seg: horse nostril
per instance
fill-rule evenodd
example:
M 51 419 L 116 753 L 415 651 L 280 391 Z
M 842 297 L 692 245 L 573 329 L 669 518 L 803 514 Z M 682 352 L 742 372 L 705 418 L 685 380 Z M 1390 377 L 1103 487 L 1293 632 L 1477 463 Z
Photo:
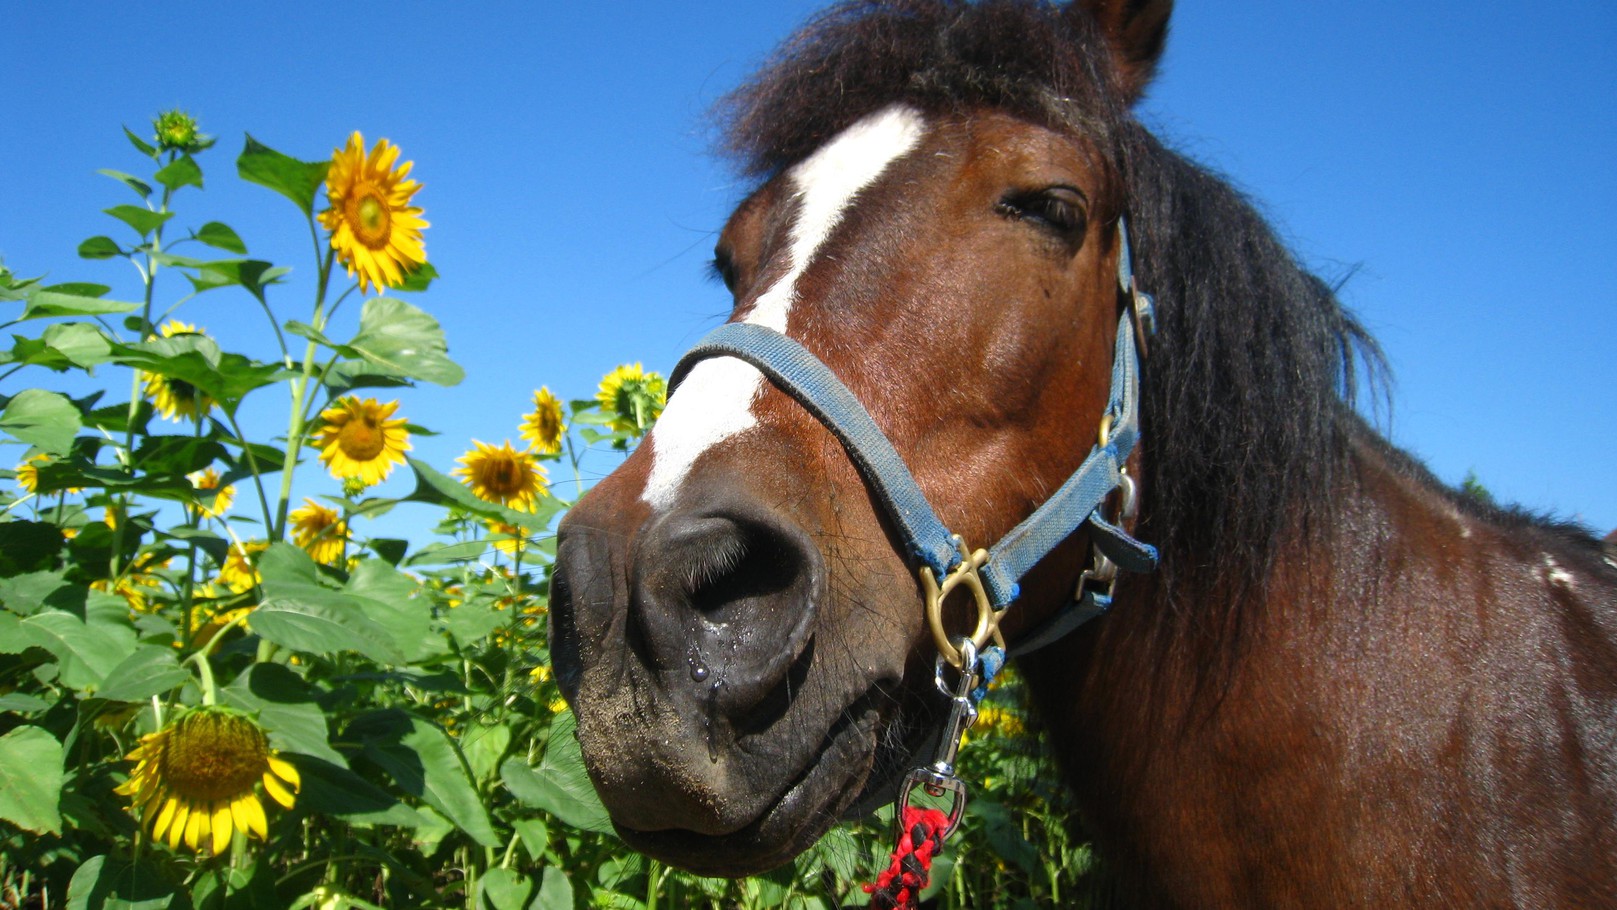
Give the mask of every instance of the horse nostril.
M 715 625 L 747 619 L 748 606 L 787 592 L 799 584 L 807 560 L 802 544 L 766 525 L 722 516 L 706 516 L 675 523 L 669 530 L 660 557 L 680 600 Z
M 691 681 L 716 691 L 721 703 L 744 702 L 778 682 L 803 648 L 819 593 L 822 574 L 819 553 L 803 531 L 770 515 L 740 510 L 671 513 L 660 518 L 637 545 L 635 597 L 631 615 L 657 669 L 684 673 Z

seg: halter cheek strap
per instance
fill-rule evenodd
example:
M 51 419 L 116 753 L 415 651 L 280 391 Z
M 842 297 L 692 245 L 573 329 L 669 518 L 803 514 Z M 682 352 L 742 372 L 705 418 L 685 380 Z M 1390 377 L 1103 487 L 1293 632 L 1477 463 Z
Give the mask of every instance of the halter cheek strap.
M 1119 288 L 1130 300 L 1118 322 L 1109 396 L 1100 437 L 1081 465 L 1054 494 L 987 551 L 970 551 L 939 519 L 900 456 L 858 400 L 823 362 L 792 338 L 759 325 L 732 322 L 714 329 L 684 355 L 670 377 L 670 395 L 696 362 L 713 357 L 732 356 L 753 365 L 835 434 L 896 525 L 907 550 L 919 563 L 939 648 L 957 667 L 959 653 L 939 627 L 938 604 L 962 582 L 973 590 L 981 607 L 978 627 L 971 636 L 979 651 L 996 632 L 999 617 L 1019 595 L 1017 581 L 1055 547 L 1086 523 L 1097 550 L 1118 567 L 1138 573 L 1152 570 L 1158 553 L 1105 518 L 1100 509 L 1108 496 L 1128 483 L 1123 467 L 1138 440 L 1139 362 L 1135 323 L 1149 331 L 1151 300 L 1134 287 L 1126 229 L 1119 219 Z M 1110 598 L 1109 588 L 1089 594 L 1081 591 L 1077 603 L 1017 646 L 1019 653 L 1052 641 L 1105 610 Z

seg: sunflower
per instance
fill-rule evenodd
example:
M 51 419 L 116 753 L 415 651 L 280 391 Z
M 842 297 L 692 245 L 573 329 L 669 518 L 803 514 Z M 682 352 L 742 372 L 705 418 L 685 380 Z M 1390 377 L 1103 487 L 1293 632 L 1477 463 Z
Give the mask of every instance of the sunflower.
M 225 562 L 220 568 L 218 581 L 226 587 L 238 594 L 250 590 L 261 581 L 255 566 L 258 558 L 269 546 L 268 541 L 250 541 L 243 543 L 239 542 L 230 548 Z
M 179 422 L 189 419 L 195 420 L 207 416 L 213 405 L 212 400 L 189 383 L 183 380 L 159 374 L 140 372 L 145 397 L 152 400 L 155 410 L 167 419 Z M 176 320 L 171 320 L 159 329 L 161 337 L 168 338 L 189 335 L 205 335 L 196 326 Z
M 631 365 L 621 365 L 602 378 L 596 397 L 604 413 L 613 418 L 613 429 L 621 432 L 644 433 L 661 413 L 666 401 L 666 381 L 656 372 L 646 373 L 639 362 Z
M 142 571 L 134 571 L 115 580 L 101 579 L 90 582 L 90 589 L 111 593 L 123 598 L 133 613 L 151 613 L 156 611 L 160 605 L 153 603 L 150 595 L 159 591 L 162 586 L 162 581 L 158 576 Z
M 335 150 L 326 180 L 330 208 L 318 214 L 321 223 L 330 233 L 330 242 L 338 258 L 366 293 L 373 287 L 397 287 L 404 282 L 405 273 L 422 265 L 426 259 L 421 232 L 429 224 L 421 218 L 423 210 L 408 203 L 421 186 L 417 181 L 405 179 L 414 163 L 410 162 L 394 167 L 400 149 L 384 139 L 378 140 L 367 156 L 362 135 L 355 131 L 344 148 Z
M 479 498 L 523 511 L 532 511 L 537 497 L 542 494 L 547 476 L 545 470 L 530 453 L 515 451 L 508 439 L 500 448 L 474 440 L 474 448 L 456 461 L 465 466 L 455 469 L 452 474 L 463 479 Z
M 265 793 L 289 810 L 301 785 L 299 772 L 270 747 L 263 728 L 245 714 L 220 706 L 202 706 L 177 716 L 161 729 L 144 737 L 125 759 L 137 763 L 128 780 L 114 791 L 131 799 L 131 808 L 140 813 L 143 825 L 149 824 L 153 840 L 166 840 L 173 849 L 183 840 L 190 849 L 219 854 L 230 844 L 233 830 L 267 840 L 267 821 L 256 785 L 261 784 Z
M 38 491 L 39 481 L 38 470 L 39 466 L 50 462 L 50 458 L 47 454 L 39 453 L 29 458 L 15 468 L 15 478 L 19 486 L 27 493 L 35 495 Z
M 519 526 L 495 520 L 487 520 L 485 524 L 492 538 L 492 543 L 497 550 L 512 556 L 518 556 L 525 552 L 528 544 L 527 531 Z
M 378 484 L 389 475 L 395 464 L 405 464 L 404 452 L 411 449 L 405 418 L 391 417 L 400 403 L 396 400 L 383 405 L 371 398 L 361 399 L 346 395 L 320 414 L 322 423 L 316 434 L 315 444 L 321 448 L 320 459 L 337 479 L 355 479 L 367 486 Z
M 523 418 L 520 435 L 531 443 L 531 448 L 541 454 L 554 454 L 560 452 L 565 428 L 561 403 L 547 387 L 543 387 L 533 394 L 534 411 Z
M 212 467 L 187 475 L 197 493 L 213 492 L 210 500 L 198 495 L 193 507 L 201 516 L 209 518 L 219 518 L 229 509 L 233 502 L 236 490 L 234 485 L 221 485 L 221 474 Z
M 348 536 L 347 524 L 336 511 L 307 498 L 304 505 L 290 513 L 293 537 L 296 543 L 305 549 L 316 562 L 327 565 L 334 565 L 341 559 Z

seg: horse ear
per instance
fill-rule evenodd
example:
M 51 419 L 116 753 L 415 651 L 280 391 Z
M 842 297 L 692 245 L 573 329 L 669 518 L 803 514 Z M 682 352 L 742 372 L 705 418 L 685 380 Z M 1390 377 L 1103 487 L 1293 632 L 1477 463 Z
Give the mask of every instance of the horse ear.
M 1138 99 L 1151 79 L 1165 45 L 1174 0 L 1074 0 L 1070 10 L 1086 12 L 1096 20 L 1112 51 L 1120 87 L 1127 101 L 1131 104 Z

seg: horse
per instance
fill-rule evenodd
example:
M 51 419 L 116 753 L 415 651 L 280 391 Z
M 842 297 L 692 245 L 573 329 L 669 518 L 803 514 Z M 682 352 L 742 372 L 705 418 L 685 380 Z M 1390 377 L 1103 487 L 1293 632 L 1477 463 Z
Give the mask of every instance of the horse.
M 756 183 L 719 235 L 713 265 L 735 300 L 725 337 L 683 361 L 665 412 L 641 446 L 576 504 L 560 526 L 550 612 L 554 672 L 573 710 L 588 772 L 620 836 L 634 849 L 704 875 L 747 876 L 789 861 L 842 818 L 897 799 L 961 724 L 959 707 L 936 688 L 979 675 L 976 654 L 1004 643 L 1012 652 L 1091 839 L 1131 906 L 1617 906 L 1617 570 L 1588 530 L 1460 494 L 1382 438 L 1355 402 L 1382 366 L 1377 347 L 1326 283 L 1303 268 L 1243 195 L 1158 140 L 1132 116 L 1165 44 L 1172 1 L 873 0 L 836 6 L 812 20 L 721 105 L 725 148 Z M 1012 567 L 984 550 L 1051 510 L 1070 512 L 1058 533 Z M 1076 506 L 1052 506 L 1096 457 L 1109 462 L 1098 490 Z M 937 519 L 956 553 L 917 546 L 910 506 Z M 740 332 L 797 353 L 785 364 L 734 340 Z

